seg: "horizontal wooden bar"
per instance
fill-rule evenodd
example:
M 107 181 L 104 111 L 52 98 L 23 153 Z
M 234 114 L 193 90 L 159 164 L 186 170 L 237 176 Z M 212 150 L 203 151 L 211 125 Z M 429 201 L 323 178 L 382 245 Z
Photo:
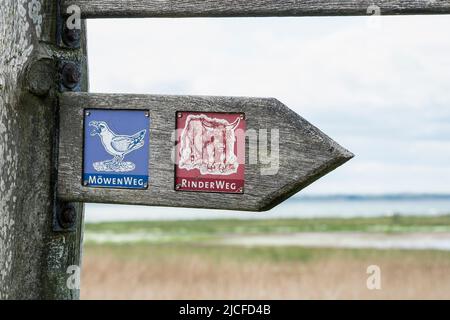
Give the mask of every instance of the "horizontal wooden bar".
M 249 98 L 214 97 L 139 95 L 66 93 L 60 97 L 60 134 L 58 180 L 58 195 L 60 199 L 70 201 L 158 206 L 206 208 L 252 211 L 262 211 L 270 209 L 327 173 L 349 160 L 353 155 L 332 140 L 297 114 L 275 99 Z M 270 135 L 272 129 L 279 130 L 279 166 L 271 175 L 263 174 L 263 169 L 271 166 L 260 161 L 255 162 L 248 161 L 245 165 L 245 181 L 244 194 L 234 194 L 191 192 L 176 191 L 174 186 L 175 176 L 174 164 L 171 160 L 174 146 L 173 136 L 178 111 L 245 113 L 247 129 L 247 134 L 251 130 L 257 134 L 266 129 Z M 82 182 L 83 166 L 84 109 L 93 109 L 148 110 L 151 119 L 150 136 L 150 157 L 148 166 L 150 178 L 148 190 L 107 189 L 84 186 Z M 246 141 L 246 154 L 249 154 L 249 141 Z
M 71 5 L 77 5 L 81 10 L 82 18 L 111 18 L 164 17 L 173 18 L 180 17 L 257 17 L 280 16 L 360 16 L 376 14 L 387 15 L 443 14 L 450 14 L 450 0 L 393 0 L 389 1 L 383 0 L 63 0 L 63 9 Z M 374 6 L 380 7 L 379 12 Z

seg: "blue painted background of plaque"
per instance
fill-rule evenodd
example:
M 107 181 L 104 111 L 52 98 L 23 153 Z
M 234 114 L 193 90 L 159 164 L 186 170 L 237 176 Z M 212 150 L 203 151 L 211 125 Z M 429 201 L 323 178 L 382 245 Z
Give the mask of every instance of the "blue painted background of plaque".
M 148 166 L 149 161 L 150 125 L 150 118 L 145 115 L 149 111 L 139 110 L 110 110 L 86 109 L 84 117 L 84 166 L 83 179 L 86 185 L 93 187 L 116 188 L 139 189 L 147 189 L 149 179 Z M 120 135 L 132 136 L 142 130 L 146 130 L 144 146 L 124 156 L 124 161 L 135 163 L 135 169 L 128 172 L 106 172 L 96 171 L 93 165 L 94 163 L 113 159 L 113 156 L 106 151 L 102 143 L 99 135 L 91 136 L 91 132 L 95 129 L 89 125 L 92 121 L 102 121 L 107 123 L 109 127 L 115 134 Z

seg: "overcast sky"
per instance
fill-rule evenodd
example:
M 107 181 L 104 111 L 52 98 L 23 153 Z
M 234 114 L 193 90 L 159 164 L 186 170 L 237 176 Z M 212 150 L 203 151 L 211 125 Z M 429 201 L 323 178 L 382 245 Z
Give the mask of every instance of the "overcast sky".
M 125 20 L 88 20 L 90 81 L 92 92 L 119 93 L 219 95 L 276 97 L 355 154 L 356 158 L 308 188 L 306 194 L 351 193 L 450 192 L 450 16 L 430 16 L 426 17 L 290 18 L 210 19 L 147 19 Z

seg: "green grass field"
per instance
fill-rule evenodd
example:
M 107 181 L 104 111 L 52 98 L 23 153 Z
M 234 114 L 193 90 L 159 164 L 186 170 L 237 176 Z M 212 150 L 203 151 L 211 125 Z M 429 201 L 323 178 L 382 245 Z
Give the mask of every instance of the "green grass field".
M 103 235 L 102 242 L 107 242 L 108 235 L 116 235 L 137 234 L 146 235 L 144 242 L 165 243 L 198 242 L 209 240 L 225 235 L 244 235 L 283 234 L 306 232 L 357 232 L 390 233 L 425 232 L 450 232 L 450 215 L 437 217 L 403 217 L 397 216 L 377 218 L 326 219 L 292 219 L 270 220 L 226 220 L 170 221 L 119 222 L 90 224 L 86 224 L 86 240 L 88 244 L 96 241 L 92 235 Z
M 216 262 L 232 261 L 273 262 L 314 262 L 323 259 L 337 258 L 354 260 L 355 259 L 367 260 L 373 258 L 390 258 L 394 257 L 400 259 L 413 257 L 425 261 L 431 261 L 444 260 L 450 263 L 450 252 L 446 251 L 430 250 L 394 250 L 360 249 L 322 248 L 280 247 L 258 247 L 254 248 L 233 246 L 198 245 L 190 243 L 174 244 L 147 244 L 143 243 L 133 244 L 94 244 L 92 243 L 87 245 L 86 249 L 90 255 L 100 255 L 107 253 L 112 255 L 123 261 L 163 261 L 175 256 L 180 257 L 196 257 L 200 259 L 207 259 Z
M 325 248 L 311 248 L 299 246 L 263 246 L 251 247 L 219 244 L 218 239 L 247 235 L 279 235 L 321 232 L 329 233 L 350 232 L 371 233 L 391 236 L 406 235 L 410 232 L 428 234 L 448 234 L 450 230 L 450 216 L 436 217 L 400 217 L 344 219 L 238 220 L 143 222 L 127 222 L 86 224 L 82 287 L 82 297 L 86 299 L 286 299 L 410 299 L 424 298 L 445 299 L 450 297 L 450 251 L 430 250 L 396 250 Z M 381 266 L 383 278 L 383 291 L 371 291 L 366 288 L 367 268 L 371 265 Z

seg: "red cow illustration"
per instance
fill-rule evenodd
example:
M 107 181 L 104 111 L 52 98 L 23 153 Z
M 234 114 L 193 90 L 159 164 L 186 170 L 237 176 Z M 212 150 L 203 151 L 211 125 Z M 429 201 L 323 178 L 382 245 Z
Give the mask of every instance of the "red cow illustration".
M 185 127 L 181 135 L 181 143 L 179 167 L 188 170 L 199 169 L 202 174 L 210 174 L 227 175 L 235 173 L 239 165 L 235 151 L 236 136 L 235 131 L 240 122 L 240 116 L 231 124 L 227 121 L 223 119 L 210 118 L 205 115 L 189 115 L 186 121 Z

